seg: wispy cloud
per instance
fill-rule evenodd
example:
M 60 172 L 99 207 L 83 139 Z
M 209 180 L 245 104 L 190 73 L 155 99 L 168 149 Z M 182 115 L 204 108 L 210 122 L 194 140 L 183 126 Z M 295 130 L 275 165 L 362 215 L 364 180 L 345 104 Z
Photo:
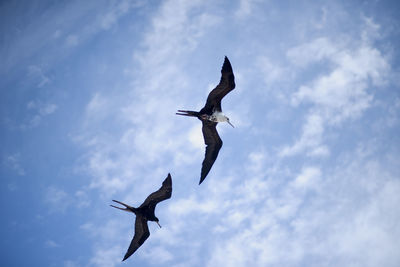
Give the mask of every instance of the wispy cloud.
M 47 103 L 43 103 L 40 101 L 30 101 L 26 106 L 26 107 L 28 111 L 32 111 L 35 113 L 30 116 L 30 117 L 27 122 L 20 125 L 21 130 L 22 129 L 27 129 L 39 126 L 39 125 L 45 116 L 46 117 L 52 114 L 57 110 L 58 106 L 55 104 Z
M 320 115 L 316 114 L 310 114 L 307 118 L 307 122 L 303 125 L 302 134 L 299 140 L 296 141 L 294 145 L 284 147 L 280 152 L 280 156 L 289 156 L 297 154 L 304 151 L 304 150 L 308 150 L 307 155 L 316 156 L 325 156 L 329 155 L 329 149 L 321 143 L 324 141 L 322 140 L 324 131 L 324 124 L 323 119 Z
M 28 76 L 32 79 L 36 80 L 37 86 L 38 87 L 40 88 L 46 85 L 52 81 L 43 73 L 43 72 L 42 68 L 38 66 L 34 65 L 32 65 L 28 67 Z
M 48 187 L 46 192 L 44 196 L 44 201 L 49 205 L 50 205 L 52 211 L 55 212 L 64 212 L 68 208 L 71 203 L 71 199 L 67 193 L 63 190 L 53 186 L 49 186 L 51 187 Z
M 68 260 L 64 262 L 63 265 L 65 267 L 79 267 L 80 265 L 73 261 L 69 260 Z
M 0 53 L 3 59 L 3 63 L 0 67 L 2 73 L 13 73 L 22 62 L 28 65 L 35 61 L 37 55 L 41 54 L 40 62 L 45 61 L 47 66 L 39 66 L 42 72 L 49 68 L 52 68 L 53 64 L 64 58 L 84 44 L 94 36 L 102 32 L 110 30 L 123 17 L 131 10 L 146 5 L 145 1 L 130 1 L 128 0 L 116 1 L 99 0 L 98 2 L 90 1 L 83 3 L 79 1 L 71 1 L 63 5 L 46 6 L 44 2 L 37 4 L 37 8 L 43 11 L 39 17 L 32 18 L 30 13 L 25 14 L 27 20 L 32 22 L 22 27 L 5 38 L 5 45 L 0 46 Z M 38 82 L 38 86 L 43 86 L 52 81 L 44 77 Z M 15 4 L 5 4 L 4 11 L 11 7 Z M 35 75 L 41 74 L 37 70 L 33 69 Z M 24 34 L 15 34 L 23 30 Z M 10 14 L 2 14 L 6 17 Z M 62 16 L 63 20 L 59 20 Z
M 303 68 L 322 61 L 326 65 L 331 66 L 329 70 L 307 84 L 302 86 L 291 96 L 291 102 L 294 107 L 304 104 L 312 104 L 306 117 L 301 136 L 293 145 L 284 147 L 281 152 L 281 156 L 294 155 L 306 151 L 307 155 L 316 156 L 329 155 L 329 149 L 324 143 L 324 133 L 327 127 L 336 127 L 348 120 L 354 119 L 362 115 L 364 111 L 371 107 L 374 96 L 374 88 L 381 86 L 390 69 L 387 59 L 380 51 L 373 47 L 365 39 L 360 43 L 343 44 L 343 43 L 336 44 L 325 38 L 318 38 L 306 44 L 290 49 L 287 54 L 294 64 Z
M 121 122 L 125 127 L 119 129 L 120 133 L 118 137 L 111 137 L 106 134 L 99 135 L 97 132 L 85 133 L 85 142 L 92 147 L 91 151 L 88 155 L 89 167 L 88 171 L 93 174 L 92 186 L 110 193 L 126 189 L 134 180 L 138 174 L 137 170 L 148 164 L 165 161 L 165 157 L 173 158 L 173 164 L 182 164 L 181 159 L 186 158 L 181 155 L 185 152 L 193 152 L 196 147 L 201 132 L 197 135 L 188 135 L 184 129 L 174 123 L 171 118 L 177 108 L 176 101 L 183 102 L 181 93 L 187 83 L 186 77 L 182 75 L 184 54 L 193 50 L 206 28 L 211 27 L 219 22 L 217 18 L 207 13 L 200 13 L 195 16 L 188 16 L 192 9 L 201 6 L 201 2 L 167 1 L 161 5 L 152 22 L 152 26 L 144 36 L 142 45 L 143 49 L 135 53 L 135 60 L 132 64 L 139 64 L 134 73 L 137 78 L 123 94 L 129 97 L 119 98 L 110 98 L 106 95 L 96 94 L 88 104 L 85 120 L 88 129 L 93 122 L 103 122 L 111 119 L 101 114 L 114 114 L 119 127 Z M 163 176 L 170 170 L 158 171 L 154 176 Z M 193 146 L 187 146 L 189 140 L 194 141 Z M 148 76 L 151 72 L 157 75 Z M 109 157 L 112 153 L 116 157 Z M 178 53 L 177 46 L 181 47 Z M 198 157 L 202 154 L 199 150 Z
M 261 1 L 257 0 L 240 0 L 239 2 L 239 6 L 237 9 L 235 13 L 236 17 L 240 18 L 244 18 L 248 16 L 251 16 L 253 11 L 256 7 L 256 4 Z
M 167 1 L 162 3 L 152 20 L 151 26 L 144 36 L 141 50 L 135 52 L 134 70 L 135 80 L 124 92 L 124 98 L 111 98 L 107 95 L 96 94 L 87 105 L 85 119 L 85 132 L 82 141 L 90 149 L 84 163 L 92 177 L 91 188 L 99 189 L 103 194 L 109 196 L 118 192 L 120 200 L 139 204 L 147 195 L 158 188 L 162 179 L 172 168 L 198 160 L 200 163 L 204 150 L 200 126 L 197 121 L 187 121 L 186 125 L 174 123 L 174 115 L 179 103 L 184 103 L 185 91 L 189 81 L 185 74 L 186 54 L 194 50 L 206 29 L 218 23 L 218 18 L 208 13 L 191 13 L 203 4 L 199 1 Z M 115 236 L 121 235 L 121 224 L 111 227 L 118 230 L 108 242 L 115 245 L 111 247 L 103 245 L 105 237 L 97 236 L 93 237 L 96 241 L 95 250 L 91 263 L 97 266 L 114 266 L 131 241 L 127 239 L 123 242 Z M 168 262 L 176 257 L 163 244 L 154 251 L 145 248 L 153 242 L 162 238 L 163 234 L 150 228 L 151 235 L 136 257 L 153 258 L 157 251 L 164 256 L 157 258 L 161 262 Z M 114 114 L 112 121 L 118 127 L 118 134 L 112 136 L 106 133 L 86 131 L 95 123 L 102 123 L 110 121 L 108 117 L 101 114 Z M 175 200 L 187 207 L 192 207 L 195 202 L 192 198 L 178 199 Z M 170 210 L 185 217 L 188 212 L 175 205 Z M 211 202 L 195 206 L 208 212 L 214 206 Z M 129 220 L 129 233 L 133 236 L 132 220 Z M 196 124 L 190 132 L 186 128 L 191 122 Z M 168 223 L 165 215 L 161 223 Z M 176 238 L 165 238 L 171 242 Z M 162 210 L 169 210 L 164 206 Z
M 77 35 L 71 34 L 66 37 L 66 42 L 67 46 L 74 46 L 78 45 L 79 40 Z
M 207 266 L 217 266 L 223 263 L 232 266 L 243 266 L 247 265 L 260 266 L 298 266 L 304 264 L 311 266 L 318 266 L 325 261 L 331 261 L 332 265 L 341 264 L 348 264 L 349 258 L 354 258 L 364 265 L 371 266 L 384 262 L 392 266 L 396 259 L 392 251 L 395 246 L 395 238 L 391 237 L 390 231 L 384 231 L 392 219 L 392 215 L 384 216 L 380 222 L 375 219 L 383 215 L 397 197 L 392 192 L 386 194 L 386 190 L 390 187 L 395 191 L 400 190 L 400 185 L 393 174 L 385 174 L 379 185 L 372 186 L 378 177 L 382 177 L 379 173 L 385 173 L 383 165 L 370 162 L 365 158 L 352 163 L 344 163 L 337 167 L 332 174 L 322 173 L 318 167 L 304 167 L 292 180 L 287 187 L 281 187 L 279 183 L 272 183 L 272 177 L 267 180 L 269 186 L 264 188 L 264 192 L 257 195 L 257 199 L 262 206 L 256 204 L 235 206 L 233 202 L 225 206 L 214 199 L 220 208 L 220 213 L 235 213 L 242 218 L 239 224 L 232 224 L 227 228 L 230 233 L 229 238 L 223 238 L 224 233 L 215 232 L 215 236 L 221 235 L 221 239 L 213 245 Z M 375 242 L 388 245 L 389 251 L 382 250 L 371 256 L 370 261 L 366 260 L 364 252 L 370 250 L 370 244 Z M 239 203 L 254 192 L 253 188 L 243 189 L 235 199 Z M 262 185 L 264 181 L 247 177 L 246 184 L 254 180 L 255 184 Z M 370 227 L 373 229 L 371 235 L 363 231 Z M 362 166 L 368 166 L 366 171 L 360 171 Z M 230 188 L 234 193 L 238 188 Z M 349 234 L 354 230 L 357 234 Z M 225 256 L 233 254 L 233 258 Z M 354 193 L 354 186 L 358 187 Z M 383 195 L 387 197 L 373 197 Z M 361 182 L 358 177 L 363 177 Z M 223 225 L 225 220 L 220 220 Z M 362 200 L 374 200 L 371 202 Z
M 271 84 L 284 79 L 295 79 L 295 73 L 309 70 L 321 63 L 325 67 L 315 76 L 302 80 L 295 92 L 290 92 L 289 102 L 284 92 L 277 93 L 293 113 L 301 109 L 300 133 L 291 135 L 293 144 L 285 138 L 280 151 L 275 151 L 263 144 L 255 149 L 241 147 L 241 164 L 232 164 L 222 171 L 224 158 L 220 157 L 212 171 L 214 176 L 200 187 L 192 187 L 194 177 L 204 154 L 200 125 L 197 120 L 180 120 L 178 124 L 172 114 L 186 102 L 200 107 L 204 102 L 193 102 L 187 92 L 197 81 L 187 75 L 185 69 L 193 65 L 192 57 L 188 60 L 209 30 L 223 22 L 209 11 L 200 12 L 198 8 L 205 6 L 199 1 L 165 1 L 155 12 L 131 65 L 132 83 L 120 90 L 120 97 L 104 92 L 95 93 L 86 106 L 81 135 L 78 139 L 87 151 L 81 163 L 90 176 L 90 189 L 99 190 L 102 199 L 111 199 L 112 194 L 125 202 L 139 204 L 150 193 L 160 186 L 160 182 L 169 171 L 173 172 L 174 187 L 173 198 L 158 206 L 156 213 L 164 227 L 159 229 L 149 222 L 151 236 L 135 255 L 136 260 L 153 261 L 155 252 L 162 256 L 155 261 L 173 266 L 267 266 L 320 266 L 327 262 L 339 265 L 352 257 L 368 267 L 368 259 L 360 257 L 370 248 L 362 243 L 365 238 L 385 243 L 391 250 L 395 245 L 395 240 L 385 228 L 390 218 L 386 216 L 382 224 L 375 221 L 376 216 L 384 216 L 395 196 L 391 193 L 389 198 L 372 204 L 374 196 L 383 194 L 382 188 L 391 185 L 398 191 L 394 174 L 387 172 L 384 181 L 378 173 L 385 170 L 384 161 L 370 162 L 368 158 L 350 153 L 354 159 L 340 162 L 332 167 L 314 162 L 333 153 L 326 137 L 327 133 L 336 132 L 344 123 L 360 118 L 373 104 L 374 95 L 370 86 L 380 86 L 389 67 L 383 52 L 364 41 L 359 42 L 350 37 L 341 43 L 327 37 L 317 37 L 294 46 L 286 55 L 288 66 L 280 62 L 277 69 L 270 57 L 262 57 L 255 65 L 266 67 L 262 72 L 271 74 L 263 79 Z M 116 222 L 114 216 L 100 221 L 94 220 L 82 225 L 81 229 L 91 237 L 93 242 L 90 264 L 98 266 L 115 266 L 125 251 L 133 234 L 133 220 L 129 219 L 127 223 Z M 369 237 L 360 232 L 355 241 L 356 247 L 353 251 L 346 247 L 347 237 L 342 234 L 357 227 L 364 211 L 373 214 L 364 221 L 382 235 Z M 381 251 L 375 256 L 376 262 L 392 263 L 399 259 L 386 251 Z M 291 165 L 289 156 L 303 154 L 310 156 Z M 211 87 L 205 86 L 203 93 L 205 97 Z M 174 253 L 186 248 L 188 253 Z M 99 130 L 98 125 L 108 125 Z M 375 204 L 384 208 L 374 209 Z M 368 165 L 369 171 L 361 170 Z
M 49 248 L 55 248 L 60 247 L 60 245 L 54 241 L 52 240 L 48 240 L 45 242 L 45 246 Z
M 23 176 L 26 174 L 24 169 L 21 165 L 20 161 L 20 155 L 19 153 L 15 153 L 15 154 L 8 155 L 3 158 L 3 164 L 7 167 L 15 171 L 18 175 Z
M 319 180 L 321 175 L 321 171 L 319 168 L 313 167 L 306 167 L 305 169 L 304 167 L 302 171 L 295 179 L 292 184 L 295 188 L 301 188 L 306 189 L 315 186 L 319 184 L 318 178 Z

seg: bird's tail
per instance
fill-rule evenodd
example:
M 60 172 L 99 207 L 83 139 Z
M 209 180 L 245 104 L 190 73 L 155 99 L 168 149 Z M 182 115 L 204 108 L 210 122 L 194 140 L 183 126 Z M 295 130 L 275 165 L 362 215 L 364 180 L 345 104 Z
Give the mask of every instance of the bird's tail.
M 124 211 L 131 212 L 135 213 L 136 209 L 136 208 L 130 206 L 122 202 L 116 200 L 112 200 L 112 201 L 120 204 L 126 207 L 124 208 L 119 207 L 112 205 L 110 205 L 110 206 Z
M 179 110 L 177 111 L 180 113 L 176 113 L 176 115 L 189 116 L 193 117 L 197 117 L 201 114 L 199 112 L 195 111 Z

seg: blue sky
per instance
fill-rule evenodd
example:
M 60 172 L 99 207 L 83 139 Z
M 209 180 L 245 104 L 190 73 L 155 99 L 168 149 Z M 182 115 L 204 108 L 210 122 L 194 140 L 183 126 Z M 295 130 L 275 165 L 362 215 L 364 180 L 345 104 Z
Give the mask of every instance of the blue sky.
M 400 265 L 400 161 L 400 93 L 399 58 L 400 37 L 399 4 L 395 1 L 271 1 L 250 0 L 228 1 L 111 1 L 3 1 L 0 5 L 0 47 L 1 199 L 1 234 L 2 266 L 208 266 L 381 266 L 392 267 Z M 175 116 L 176 109 L 201 109 L 209 91 L 218 83 L 224 55 L 229 56 L 236 78 L 236 89 L 224 98 L 222 106 L 236 128 L 224 123 L 217 127 L 224 144 L 217 160 L 203 184 L 198 186 L 204 147 L 199 120 Z M 112 198 L 139 206 L 147 195 L 159 188 L 168 171 L 173 176 L 173 198 L 158 205 L 156 213 L 163 228 L 149 222 L 151 236 L 127 262 L 120 263 L 133 235 L 134 216 L 109 208 Z

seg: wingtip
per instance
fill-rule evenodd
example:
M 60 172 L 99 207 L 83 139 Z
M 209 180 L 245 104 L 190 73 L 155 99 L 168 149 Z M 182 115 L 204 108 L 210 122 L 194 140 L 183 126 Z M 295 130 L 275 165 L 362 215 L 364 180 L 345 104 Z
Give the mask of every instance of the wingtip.
M 168 184 L 172 186 L 172 177 L 169 172 L 168 175 L 163 182 L 163 185 L 167 185 Z
M 126 255 L 128 254 L 127 252 L 124 256 L 123 260 L 122 261 L 122 262 L 129 258 L 132 254 L 130 255 Z
M 203 178 L 200 178 L 199 185 L 204 181 L 205 177 L 201 177 Z
M 233 72 L 231 64 L 227 56 L 225 56 L 223 65 L 221 71 L 222 72 Z

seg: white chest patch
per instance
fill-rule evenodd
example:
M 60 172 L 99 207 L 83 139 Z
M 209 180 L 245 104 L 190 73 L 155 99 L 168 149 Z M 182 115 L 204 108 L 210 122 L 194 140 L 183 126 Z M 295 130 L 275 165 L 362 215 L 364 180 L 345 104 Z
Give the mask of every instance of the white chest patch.
M 223 122 L 227 121 L 226 116 L 221 112 L 214 112 L 209 118 L 209 120 L 216 122 Z

